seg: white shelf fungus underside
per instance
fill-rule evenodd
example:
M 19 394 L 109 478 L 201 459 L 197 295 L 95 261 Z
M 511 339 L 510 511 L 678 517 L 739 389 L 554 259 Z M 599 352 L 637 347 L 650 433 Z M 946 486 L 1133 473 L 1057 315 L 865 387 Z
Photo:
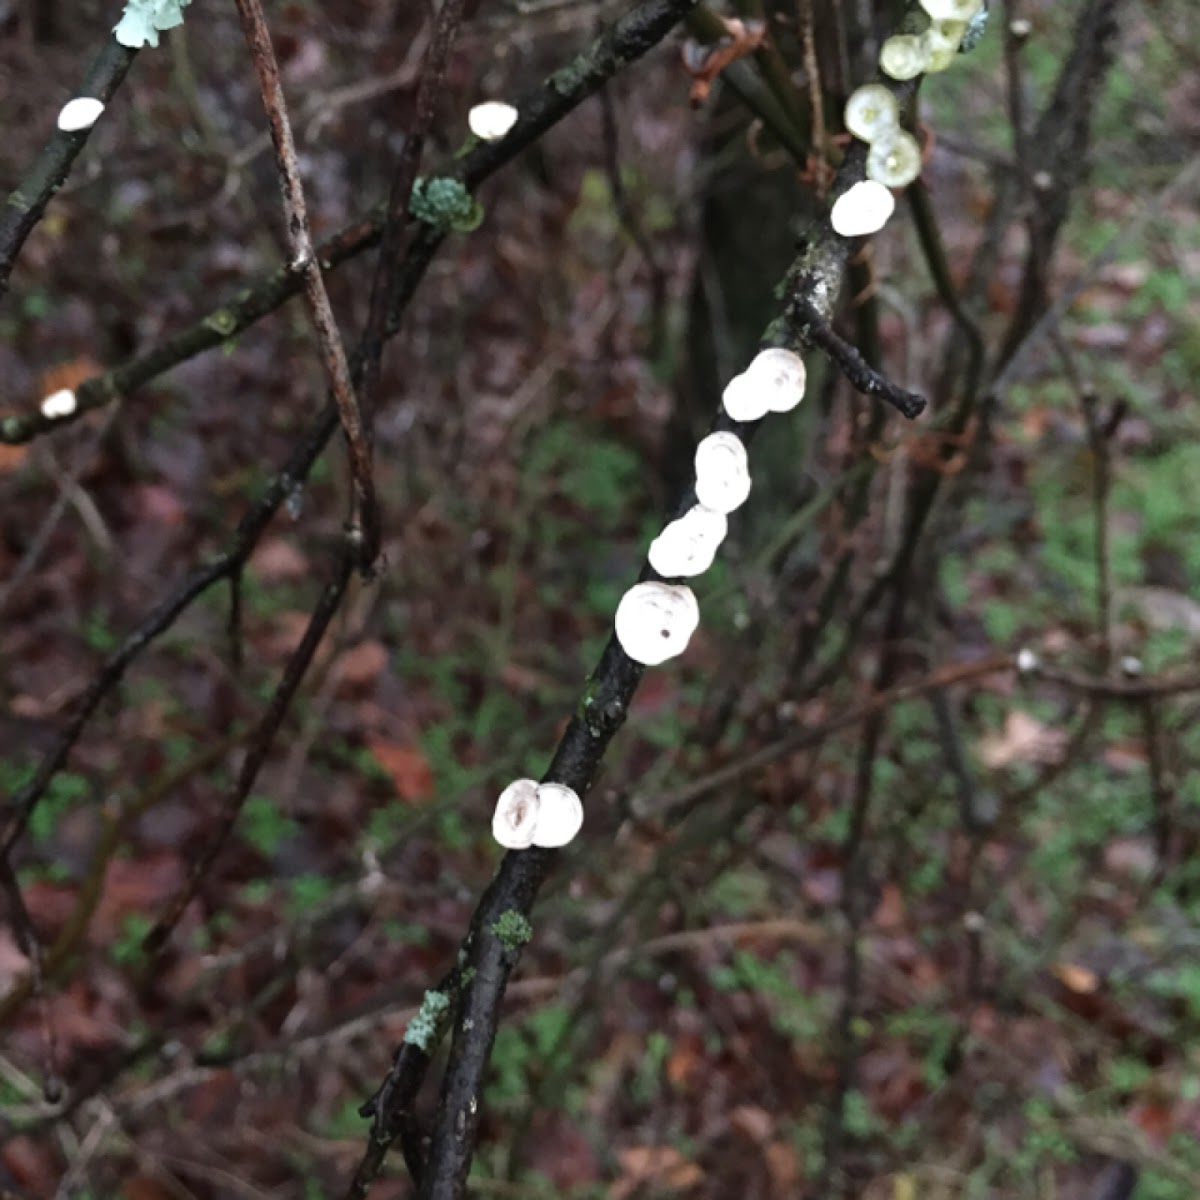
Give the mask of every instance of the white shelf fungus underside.
M 887 222 L 895 208 L 895 200 L 888 188 L 880 182 L 869 179 L 855 184 L 834 203 L 831 213 L 831 222 L 835 232 L 844 237 L 865 236 L 879 231 Z
M 99 99 L 87 97 L 77 97 L 67 102 L 60 111 L 57 121 L 58 129 L 65 132 L 78 132 L 91 128 L 106 106 Z
M 557 783 L 543 783 L 536 789 L 540 806 L 533 838 L 533 845 L 545 848 L 559 848 L 571 842 L 580 831 L 583 821 L 583 808 L 579 795 L 568 786 Z
M 681 517 L 669 523 L 651 544 L 648 557 L 653 570 L 666 577 L 689 577 L 701 574 L 711 566 L 728 530 L 728 521 L 725 515 L 697 504 Z
M 77 405 L 75 394 L 71 389 L 62 389 L 45 397 L 40 406 L 43 416 L 49 419 L 57 419 L 70 416 L 75 412 Z
M 655 666 L 681 654 L 686 648 L 699 622 L 699 608 L 695 596 L 687 586 L 648 581 L 634 585 L 622 597 L 615 614 L 615 632 L 621 647 L 632 660 L 647 666 Z
M 500 101 L 487 101 L 474 106 L 468 114 L 468 126 L 474 135 L 484 141 L 497 141 L 504 137 L 517 121 L 519 114 L 517 109 L 511 105 Z
M 740 439 L 733 433 L 722 431 L 710 434 L 698 444 L 695 457 L 696 495 L 700 504 L 714 511 L 727 514 L 737 509 L 748 497 L 751 486 L 746 450 Z
M 510 783 L 499 796 L 493 819 L 492 831 L 497 843 L 509 849 L 525 849 L 531 846 L 558 848 L 566 845 L 578 834 L 583 822 L 583 808 L 579 795 L 568 786 L 557 783 L 539 783 L 532 779 L 523 778 Z

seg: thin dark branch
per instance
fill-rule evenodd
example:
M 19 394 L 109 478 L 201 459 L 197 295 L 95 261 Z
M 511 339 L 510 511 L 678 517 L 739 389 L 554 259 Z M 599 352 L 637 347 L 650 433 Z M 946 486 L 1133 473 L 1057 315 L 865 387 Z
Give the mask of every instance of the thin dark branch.
M 144 939 L 144 948 L 151 956 L 161 949 L 223 847 L 236 821 L 329 624 L 338 609 L 354 569 L 359 563 L 356 545 L 350 542 L 345 549 L 332 579 L 324 588 L 299 644 L 290 657 L 268 705 L 250 738 L 237 781 L 226 800 L 218 830 L 192 864 L 187 881 Z
M 0 856 L 9 854 L 53 777 L 62 767 L 100 702 L 117 686 L 131 662 L 199 596 L 222 579 L 236 579 L 277 511 L 303 484 L 312 466 L 339 424 L 336 409 L 331 403 L 314 419 L 279 472 L 238 525 L 225 550 L 209 563 L 194 569 L 151 610 L 101 666 L 63 730 L 39 764 L 32 779 L 2 806 L 9 815 L 0 843 Z M 478 146 L 462 163 L 461 179 L 470 189 L 479 185 L 581 104 L 608 79 L 638 59 L 670 30 L 655 23 L 665 10 L 673 14 L 687 8 L 689 0 L 654 0 L 600 37 L 571 62 L 519 102 L 520 120 L 503 140 Z M 394 332 L 404 309 L 445 237 L 438 230 L 422 225 L 407 250 L 388 322 L 388 333 Z M 227 331 L 187 352 L 180 349 L 179 340 L 200 338 L 205 327 L 226 326 L 211 317 L 128 367 L 141 373 L 139 383 L 228 336 Z M 299 291 L 300 279 L 286 267 L 270 276 L 253 294 L 245 311 L 247 325 Z M 332 240 L 347 258 L 379 239 L 383 219 L 380 213 L 345 229 Z M 25 435 L 12 440 L 27 440 L 32 434 L 24 423 Z M 0 441 L 9 430 L 7 421 L 0 429 Z
M 788 319 L 805 339 L 823 350 L 840 369 L 855 389 L 865 395 L 885 401 L 906 417 L 912 419 L 921 414 L 927 405 L 925 397 L 894 384 L 870 366 L 858 350 L 838 335 L 829 322 L 806 297 L 794 296 L 789 307 Z
M 373 278 L 366 327 L 361 344 L 361 365 L 359 389 L 366 439 L 370 443 L 373 418 L 378 402 L 383 345 L 389 333 L 389 319 L 404 283 L 402 252 L 410 200 L 425 142 L 433 122 L 436 100 L 444 81 L 448 55 L 463 18 L 465 0 L 443 0 L 436 14 L 433 34 L 423 57 L 417 90 L 415 117 L 407 132 L 392 179 L 376 269 Z M 363 528 L 362 563 L 372 563 L 378 555 L 380 538 L 378 521 Z
M 50 200 L 66 180 L 78 155 L 90 136 L 91 127 L 68 133 L 57 128 L 16 189 L 8 196 L 0 217 L 0 296 L 7 290 L 9 278 L 26 238 L 41 219 Z M 79 90 L 78 96 L 94 98 L 108 104 L 117 91 L 138 51 L 121 45 L 111 35 L 94 61 Z

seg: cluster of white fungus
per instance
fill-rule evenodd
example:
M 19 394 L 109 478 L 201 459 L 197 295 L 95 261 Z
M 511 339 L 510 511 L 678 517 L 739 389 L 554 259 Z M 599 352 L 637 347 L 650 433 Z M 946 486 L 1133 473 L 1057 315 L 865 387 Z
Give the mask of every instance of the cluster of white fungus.
M 830 218 L 836 232 L 847 237 L 868 235 L 881 229 L 894 210 L 894 199 L 885 190 L 905 187 L 919 176 L 922 164 L 920 146 L 914 137 L 900 127 L 897 100 L 887 86 L 875 82 L 858 88 L 847 100 L 843 119 L 848 132 L 869 144 L 865 180 L 853 186 L 835 202 Z M 921 33 L 898 34 L 884 41 L 878 62 L 883 73 L 900 82 L 921 74 L 942 71 L 950 66 L 965 42 L 971 42 L 983 13 L 983 0 L 920 0 L 929 26 Z
M 984 0 L 920 0 L 922 8 L 930 20 L 929 27 L 919 34 L 904 34 L 893 36 L 884 42 L 880 55 L 880 69 L 895 80 L 909 80 L 922 73 L 935 73 L 945 70 L 953 63 L 971 24 L 976 20 L 983 8 Z
M 583 823 L 583 808 L 578 794 L 568 786 L 557 783 L 540 783 L 531 779 L 518 779 L 506 787 L 499 798 L 493 819 L 493 836 L 503 846 L 510 849 L 524 849 L 534 845 L 545 848 L 558 848 L 566 845 L 577 835 Z
M 728 530 L 727 514 L 737 509 L 748 497 L 751 485 L 746 448 L 738 434 L 719 430 L 702 439 L 695 452 L 695 504 L 681 516 L 669 522 L 649 547 L 649 562 L 654 571 L 670 580 L 700 575 L 711 566 Z M 615 635 L 626 656 L 644 666 L 656 666 L 683 653 L 699 625 L 699 606 L 693 591 L 685 584 L 653 580 L 636 583 L 624 593 L 615 613 Z M 583 812 L 579 796 L 566 785 L 519 779 L 510 784 L 499 797 L 493 820 L 493 836 L 504 848 L 560 847 L 572 840 L 582 826 Z M 737 422 L 755 422 L 771 412 L 789 412 L 803 400 L 807 371 L 800 356 L 784 348 L 768 348 L 758 353 L 747 369 L 728 384 L 721 401 L 728 416 Z

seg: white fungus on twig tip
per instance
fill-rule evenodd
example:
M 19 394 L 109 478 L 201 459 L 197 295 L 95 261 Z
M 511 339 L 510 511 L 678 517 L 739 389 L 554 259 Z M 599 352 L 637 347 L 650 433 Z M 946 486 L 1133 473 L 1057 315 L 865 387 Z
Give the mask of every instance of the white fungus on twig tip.
M 699 609 L 695 596 L 687 586 L 648 581 L 634 585 L 622 597 L 615 615 L 616 636 L 623 650 L 633 660 L 647 666 L 658 665 L 684 652 L 699 622 Z
M 484 141 L 497 141 L 504 137 L 516 122 L 519 115 L 518 110 L 510 104 L 498 101 L 487 101 L 474 106 L 468 114 L 468 124 L 472 134 Z
M 898 103 L 892 92 L 883 84 L 871 83 L 862 86 L 855 90 L 847 100 L 844 111 L 844 122 L 848 131 L 856 137 L 869 143 L 899 125 Z
M 711 566 L 728 529 L 728 522 L 725 515 L 697 504 L 681 517 L 670 522 L 651 544 L 648 557 L 653 570 L 666 577 L 689 577 L 703 573 Z
M 91 128 L 105 108 L 105 104 L 97 98 L 77 97 L 67 102 L 60 111 L 57 121 L 58 129 L 65 132 L 77 132 Z
M 834 202 L 830 216 L 833 229 L 843 237 L 854 237 L 868 235 L 879 231 L 891 216 L 895 207 L 895 200 L 888 188 L 877 180 L 865 180 L 855 184 Z
M 709 434 L 698 444 L 695 457 L 696 484 L 695 489 L 698 502 L 708 509 L 726 514 L 740 507 L 749 495 L 751 483 L 745 446 L 734 433 L 722 431 Z
M 506 787 L 499 797 L 493 818 L 492 833 L 497 842 L 509 849 L 524 849 L 533 844 L 540 807 L 537 781 L 530 779 L 518 779 Z
M 559 848 L 566 845 L 578 834 L 583 822 L 583 807 L 579 796 L 572 788 L 559 783 L 542 783 L 537 790 L 539 809 L 532 844 L 544 848 Z
M 1124 675 L 1129 678 L 1137 678 L 1142 675 L 1144 668 L 1142 661 L 1138 657 L 1131 655 L 1126 655 L 1121 658 L 1120 663 L 1121 670 Z
M 1040 663 L 1038 655 L 1031 649 L 1023 646 L 1018 652 L 1016 659 L 1017 670 L 1022 674 L 1029 674 L 1039 669 Z
M 72 415 L 75 411 L 77 406 L 75 394 L 71 389 L 62 389 L 45 397 L 40 406 L 43 416 L 49 419 L 57 419 Z

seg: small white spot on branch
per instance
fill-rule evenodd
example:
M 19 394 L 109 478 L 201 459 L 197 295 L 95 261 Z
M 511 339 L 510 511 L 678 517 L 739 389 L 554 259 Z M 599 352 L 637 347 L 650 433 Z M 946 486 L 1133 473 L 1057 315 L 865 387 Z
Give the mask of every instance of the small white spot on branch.
M 58 116 L 57 123 L 59 130 L 66 132 L 78 132 L 91 128 L 104 110 L 105 104 L 97 98 L 77 97 L 65 103 Z
M 49 419 L 56 419 L 71 416 L 76 410 L 77 404 L 75 394 L 71 389 L 62 389 L 44 398 L 40 406 L 43 416 Z

